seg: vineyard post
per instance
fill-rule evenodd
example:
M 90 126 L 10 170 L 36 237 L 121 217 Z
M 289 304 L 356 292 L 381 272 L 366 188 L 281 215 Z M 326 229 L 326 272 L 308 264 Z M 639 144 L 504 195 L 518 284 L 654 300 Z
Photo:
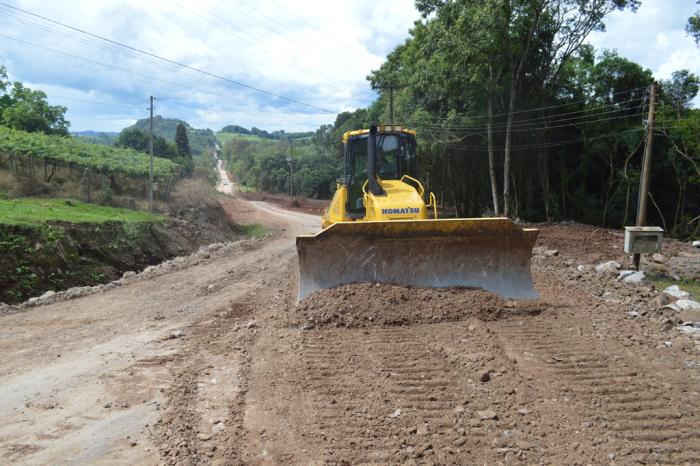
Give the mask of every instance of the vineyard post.
M 153 201 L 154 167 L 154 163 L 153 159 L 154 155 L 153 138 L 153 107 L 154 97 L 150 95 L 150 110 L 149 133 L 149 181 L 148 190 L 149 206 L 149 210 L 153 212 Z

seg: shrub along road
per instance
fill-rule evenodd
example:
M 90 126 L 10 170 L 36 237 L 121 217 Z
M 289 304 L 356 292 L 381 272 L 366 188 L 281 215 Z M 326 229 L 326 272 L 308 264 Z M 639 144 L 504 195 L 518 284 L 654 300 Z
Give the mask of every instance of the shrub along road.
M 618 235 L 578 225 L 545 226 L 538 247 L 558 248 L 559 255 L 538 254 L 532 263 L 541 300 L 534 302 L 505 301 L 476 290 L 415 290 L 399 287 L 357 285 L 316 294 L 297 308 L 294 236 L 318 228 L 319 218 L 263 203 L 232 199 L 224 205 L 238 223 L 264 223 L 271 237 L 203 251 L 171 268 L 156 268 L 126 280 L 113 290 L 35 308 L 0 318 L 0 420 L 0 461 L 7 463 L 255 464 L 392 463 L 462 464 L 512 462 L 562 464 L 697 463 L 700 453 L 696 430 L 700 421 L 698 351 L 692 340 L 667 325 L 652 303 L 657 293 L 650 287 L 628 287 L 606 274 L 576 271 L 576 266 L 621 258 Z M 644 312 L 635 317 L 627 313 L 632 307 Z

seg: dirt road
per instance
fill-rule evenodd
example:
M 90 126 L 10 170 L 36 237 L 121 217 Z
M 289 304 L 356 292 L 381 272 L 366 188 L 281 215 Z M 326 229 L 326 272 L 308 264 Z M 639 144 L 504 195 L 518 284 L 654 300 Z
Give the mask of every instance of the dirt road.
M 534 259 L 535 280 L 542 299 L 534 304 L 500 300 L 477 290 L 430 291 L 360 285 L 319 295 L 300 308 L 296 307 L 294 235 L 317 228 L 319 218 L 260 203 L 235 200 L 226 207 L 240 221 L 266 223 L 273 233 L 271 239 L 241 243 L 227 253 L 201 257 L 185 268 L 131 282 L 107 292 L 0 317 L 0 462 L 24 464 L 378 464 L 532 464 L 700 464 L 700 446 L 699 351 L 688 339 L 650 319 L 629 317 L 630 306 L 652 297 L 633 298 L 616 284 L 606 296 L 603 278 L 570 272 L 577 265 L 620 256 L 617 237 L 585 227 L 545 227 L 539 245 L 559 248 L 559 256 Z

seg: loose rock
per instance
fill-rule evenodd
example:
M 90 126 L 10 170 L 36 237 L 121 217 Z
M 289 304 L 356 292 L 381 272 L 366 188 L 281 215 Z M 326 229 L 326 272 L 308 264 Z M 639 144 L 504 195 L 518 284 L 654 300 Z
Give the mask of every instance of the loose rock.
M 609 261 L 596 265 L 595 268 L 596 272 L 600 273 L 604 273 L 610 271 L 615 271 L 621 268 L 621 264 L 615 261 Z
M 690 309 L 679 312 L 676 316 L 676 319 L 683 324 L 689 324 L 691 325 L 700 326 L 700 309 Z
M 643 271 L 625 271 L 620 271 L 620 278 L 623 283 L 632 284 L 639 284 L 645 279 L 645 275 Z
M 666 257 L 662 254 L 658 253 L 656 253 L 652 255 L 652 260 L 657 263 L 662 264 L 666 262 L 667 261 Z
M 492 410 L 479 410 L 481 411 L 476 411 L 477 416 L 482 420 L 495 420 L 498 418 L 496 412 Z
M 667 297 L 669 302 L 674 302 L 678 300 L 688 300 L 690 297 L 690 293 L 683 291 L 677 285 L 673 285 L 666 288 L 663 292 L 663 296 Z
M 700 303 L 691 300 L 685 299 L 681 299 L 664 307 L 675 311 L 696 310 L 700 309 Z

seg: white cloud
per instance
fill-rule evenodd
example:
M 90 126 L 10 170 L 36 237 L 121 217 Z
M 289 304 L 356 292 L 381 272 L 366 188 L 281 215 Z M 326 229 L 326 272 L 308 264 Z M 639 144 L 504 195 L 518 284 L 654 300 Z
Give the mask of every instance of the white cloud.
M 365 77 L 383 62 L 387 53 L 405 40 L 418 15 L 411 0 L 363 0 L 336 2 L 317 0 L 122 0 L 65 0 L 48 2 L 41 0 L 15 0 L 13 5 L 94 33 L 224 77 L 335 112 L 366 106 L 374 98 Z M 336 113 L 328 114 L 156 61 L 25 15 L 17 15 L 0 6 L 0 33 L 109 66 L 102 66 L 0 37 L 0 63 L 6 65 L 12 76 L 52 95 L 51 101 L 67 105 L 74 129 L 118 130 L 126 123 L 145 116 L 148 95 L 157 95 L 159 113 L 187 120 L 196 126 L 219 128 L 230 123 L 267 129 L 308 130 L 333 121 Z M 659 79 L 668 78 L 673 71 L 684 67 L 700 75 L 700 51 L 684 31 L 685 20 L 698 8 L 694 1 L 643 0 L 638 13 L 618 12 L 608 18 L 607 32 L 594 33 L 589 41 L 598 48 L 617 49 L 620 54 L 651 69 Z M 132 106 L 128 108 L 63 100 L 53 95 Z
M 613 13 L 606 21 L 607 27 L 605 32 L 596 32 L 590 36 L 589 42 L 597 48 L 616 49 L 620 55 L 638 63 L 652 71 L 656 79 L 668 79 L 673 71 L 687 69 L 700 76 L 700 51 L 694 41 L 686 34 L 684 29 L 688 18 L 699 8 L 695 1 L 685 0 L 644 0 L 636 13 L 629 10 Z
M 219 127 L 228 124 L 290 130 L 313 129 L 324 123 L 332 122 L 336 112 L 368 105 L 373 96 L 365 77 L 382 63 L 387 53 L 404 40 L 417 15 L 412 0 L 363 0 L 339 4 L 317 0 L 299 2 L 276 0 L 203 0 L 109 1 L 66 0 L 58 2 L 19 0 L 12 5 L 215 74 L 312 105 L 305 107 L 151 59 L 43 21 L 0 7 L 0 33 L 38 45 L 105 64 L 110 68 L 2 38 L 0 62 L 6 65 L 14 77 L 60 96 L 99 95 L 106 101 L 132 105 L 142 113 L 148 95 L 158 95 L 160 110 L 170 116 L 186 119 L 196 126 Z M 105 129 L 118 129 L 127 115 L 134 118 L 128 109 L 117 115 L 114 127 L 96 117 L 120 112 L 101 105 L 93 105 L 94 119 L 89 114 L 89 105 L 57 99 L 50 100 L 68 105 L 74 129 L 94 129 L 97 122 Z M 326 114 L 313 107 L 319 107 L 334 112 Z

